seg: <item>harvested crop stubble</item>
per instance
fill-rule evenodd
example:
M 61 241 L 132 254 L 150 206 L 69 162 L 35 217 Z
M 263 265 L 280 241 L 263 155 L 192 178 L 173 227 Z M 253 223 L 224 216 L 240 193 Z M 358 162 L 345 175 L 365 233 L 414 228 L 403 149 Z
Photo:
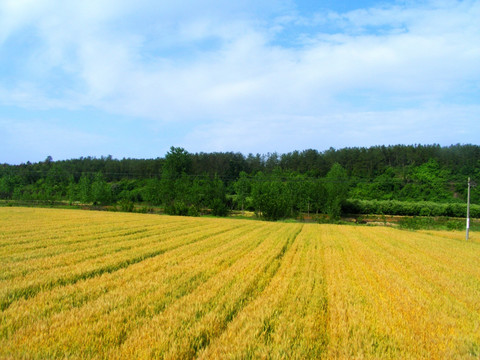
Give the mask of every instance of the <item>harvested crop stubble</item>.
M 468 243 L 460 232 L 404 231 L 389 228 L 304 224 L 291 224 L 204 218 L 186 218 L 151 215 L 43 209 L 0 208 L 0 358 L 80 358 L 84 359 L 177 358 L 413 358 L 417 359 L 476 358 L 480 356 L 480 245 L 475 232 Z

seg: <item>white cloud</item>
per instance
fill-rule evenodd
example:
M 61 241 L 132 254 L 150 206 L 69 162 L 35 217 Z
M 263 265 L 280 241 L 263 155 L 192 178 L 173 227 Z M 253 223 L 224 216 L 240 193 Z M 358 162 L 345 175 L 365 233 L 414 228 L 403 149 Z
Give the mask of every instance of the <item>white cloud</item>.
M 52 0 L 5 0 L 0 5 L 0 48 L 7 57 L 6 63 L 16 63 L 15 50 L 7 41 L 23 31 L 30 31 L 32 44 L 18 44 L 27 48 L 28 66 L 13 84 L 3 84 L 0 71 L 0 103 L 29 108 L 59 108 L 78 109 L 90 107 L 111 113 L 146 119 L 159 123 L 179 122 L 184 129 L 194 128 L 185 138 L 194 144 L 196 137 L 207 139 L 212 149 L 229 149 L 242 140 L 256 148 L 262 143 L 255 134 L 262 134 L 269 149 L 280 141 L 285 147 L 302 148 L 307 142 L 312 148 L 319 139 L 330 139 L 339 133 L 344 137 L 378 143 L 382 138 L 379 129 L 388 124 L 398 128 L 399 142 L 409 142 L 405 128 L 415 129 L 401 117 L 411 117 L 427 124 L 425 130 L 436 128 L 436 119 L 444 117 L 436 108 L 465 110 L 465 119 L 478 117 L 478 110 L 468 106 L 480 91 L 480 1 L 437 1 L 396 3 L 344 13 L 323 12 L 302 18 L 296 13 L 292 2 L 271 0 L 261 3 L 248 0 L 238 2 L 192 1 L 178 3 L 141 0 L 94 0 L 57 2 Z M 385 114 L 393 121 L 384 123 Z
M 191 7 L 190 16 L 183 15 L 177 6 L 155 5 L 142 0 L 139 5 L 139 22 L 144 17 L 152 21 L 145 12 L 149 5 L 160 14 L 158 22 L 152 22 L 153 33 L 144 28 L 122 29 L 117 33 L 115 28 L 133 7 L 131 2 L 97 1 L 67 2 L 62 5 L 44 0 L 43 7 L 24 1 L 15 6 L 13 2 L 7 2 L 3 12 L 8 19 L 12 12 L 20 24 L 35 18 L 43 43 L 41 54 L 34 53 L 39 73 L 60 68 L 75 80 L 72 85 L 76 88 L 77 101 L 105 107 L 111 110 L 122 103 L 121 109 L 142 116 L 158 117 L 159 110 L 183 114 L 180 104 L 187 103 L 192 109 L 188 116 L 222 105 L 230 108 L 237 101 L 243 105 L 245 101 L 252 105 L 252 111 L 264 111 L 259 104 L 265 102 L 271 107 L 269 98 L 274 97 L 280 104 L 291 103 L 290 97 L 301 98 L 333 96 L 357 89 L 373 89 L 383 92 L 419 94 L 428 91 L 444 96 L 449 87 L 472 76 L 479 78 L 478 62 L 480 54 L 480 25 L 474 25 L 480 14 L 479 2 L 447 2 L 432 8 L 423 6 L 411 8 L 390 7 L 378 9 L 359 10 L 339 16 L 338 24 L 357 29 L 354 34 L 330 35 L 320 32 L 313 38 L 318 39 L 307 48 L 284 48 L 270 45 L 269 25 L 255 27 L 252 20 L 236 19 L 224 6 L 216 10 L 230 16 L 219 23 L 208 19 L 205 9 L 218 8 L 212 5 Z M 143 63 L 142 47 L 155 36 L 168 43 L 157 43 L 160 53 L 156 57 L 154 47 L 149 49 L 150 64 Z M 371 27 L 390 26 L 406 28 L 402 33 L 372 34 L 358 29 Z M 219 45 L 213 52 L 203 51 L 201 41 L 217 37 Z M 172 16 L 180 22 L 176 28 L 162 27 L 162 21 Z M 200 50 L 193 59 L 188 53 L 196 43 Z M 175 50 L 188 52 L 179 57 Z M 311 112 L 315 110 L 314 104 L 308 104 Z M 287 90 L 295 87 L 296 95 Z M 172 49 L 178 41 L 180 49 Z M 153 97 L 156 101 L 142 101 Z M 278 91 L 278 86 L 283 87 L 284 91 Z M 214 21 L 221 17 L 216 14 Z

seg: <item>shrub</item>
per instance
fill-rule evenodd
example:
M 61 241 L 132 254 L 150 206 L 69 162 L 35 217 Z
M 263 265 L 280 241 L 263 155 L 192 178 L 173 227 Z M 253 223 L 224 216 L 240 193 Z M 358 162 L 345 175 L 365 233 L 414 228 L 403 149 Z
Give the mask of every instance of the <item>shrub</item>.
M 218 198 L 215 198 L 212 203 L 212 214 L 215 216 L 221 216 L 223 217 L 228 215 L 228 209 L 225 202 Z
M 134 209 L 134 203 L 131 201 L 127 199 L 123 199 L 121 200 L 120 200 L 118 204 L 119 204 L 121 211 L 128 212 L 132 212 Z
M 409 216 L 436 216 L 459 217 L 466 217 L 466 204 L 460 203 L 439 203 L 422 201 L 420 202 L 410 202 L 382 200 L 369 200 L 349 199 L 343 206 L 343 212 L 353 214 L 383 214 Z M 470 217 L 475 218 L 480 217 L 480 206 L 475 204 L 471 204 L 470 209 Z
M 177 215 L 183 216 L 187 216 L 189 211 L 189 207 L 182 201 L 176 201 L 174 205 L 174 214 Z
M 195 206 L 191 205 L 188 210 L 188 216 L 197 217 L 201 214 L 199 212 L 198 210 Z

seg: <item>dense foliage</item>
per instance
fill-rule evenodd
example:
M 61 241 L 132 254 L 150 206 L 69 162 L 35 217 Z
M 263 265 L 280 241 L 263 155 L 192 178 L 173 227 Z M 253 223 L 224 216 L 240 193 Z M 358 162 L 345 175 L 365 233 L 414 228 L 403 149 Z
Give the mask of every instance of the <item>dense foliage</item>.
M 144 203 L 161 206 L 170 214 L 197 215 L 207 210 L 216 215 L 226 215 L 230 209 L 252 210 L 264 218 L 274 220 L 304 213 L 326 213 L 332 218 L 338 218 L 342 212 L 408 214 L 450 214 L 461 217 L 465 207 L 454 205 L 437 205 L 466 203 L 467 176 L 480 181 L 480 145 L 454 145 L 446 148 L 436 145 L 398 145 L 385 147 L 332 149 L 322 152 L 315 150 L 295 151 L 287 154 L 245 155 L 238 153 L 188 153 L 185 149 L 172 147 L 163 159 L 114 159 L 110 156 L 56 161 L 49 157 L 43 162 L 17 165 L 0 164 L 0 198 L 9 200 L 36 201 L 65 201 L 104 205 L 117 203 L 125 210 L 133 209 L 133 203 Z M 480 203 L 480 194 L 478 188 L 472 188 L 471 203 Z M 421 210 L 408 211 L 404 209 L 419 207 Z M 412 202 L 422 202 L 415 207 Z

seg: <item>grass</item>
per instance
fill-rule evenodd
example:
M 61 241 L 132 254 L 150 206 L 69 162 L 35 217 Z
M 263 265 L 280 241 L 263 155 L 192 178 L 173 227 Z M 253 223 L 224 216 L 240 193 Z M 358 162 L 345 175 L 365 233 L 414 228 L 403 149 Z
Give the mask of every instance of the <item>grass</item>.
M 59 359 L 67 358 L 92 359 L 169 358 L 173 359 L 248 358 L 326 358 L 413 358 L 417 359 L 480 358 L 480 270 L 478 266 L 480 239 L 477 232 L 471 232 L 471 242 L 464 241 L 464 232 L 429 230 L 408 232 L 386 227 L 343 226 L 330 224 L 257 222 L 245 220 L 198 218 L 71 210 L 6 207 L 0 209 L 0 358 Z

